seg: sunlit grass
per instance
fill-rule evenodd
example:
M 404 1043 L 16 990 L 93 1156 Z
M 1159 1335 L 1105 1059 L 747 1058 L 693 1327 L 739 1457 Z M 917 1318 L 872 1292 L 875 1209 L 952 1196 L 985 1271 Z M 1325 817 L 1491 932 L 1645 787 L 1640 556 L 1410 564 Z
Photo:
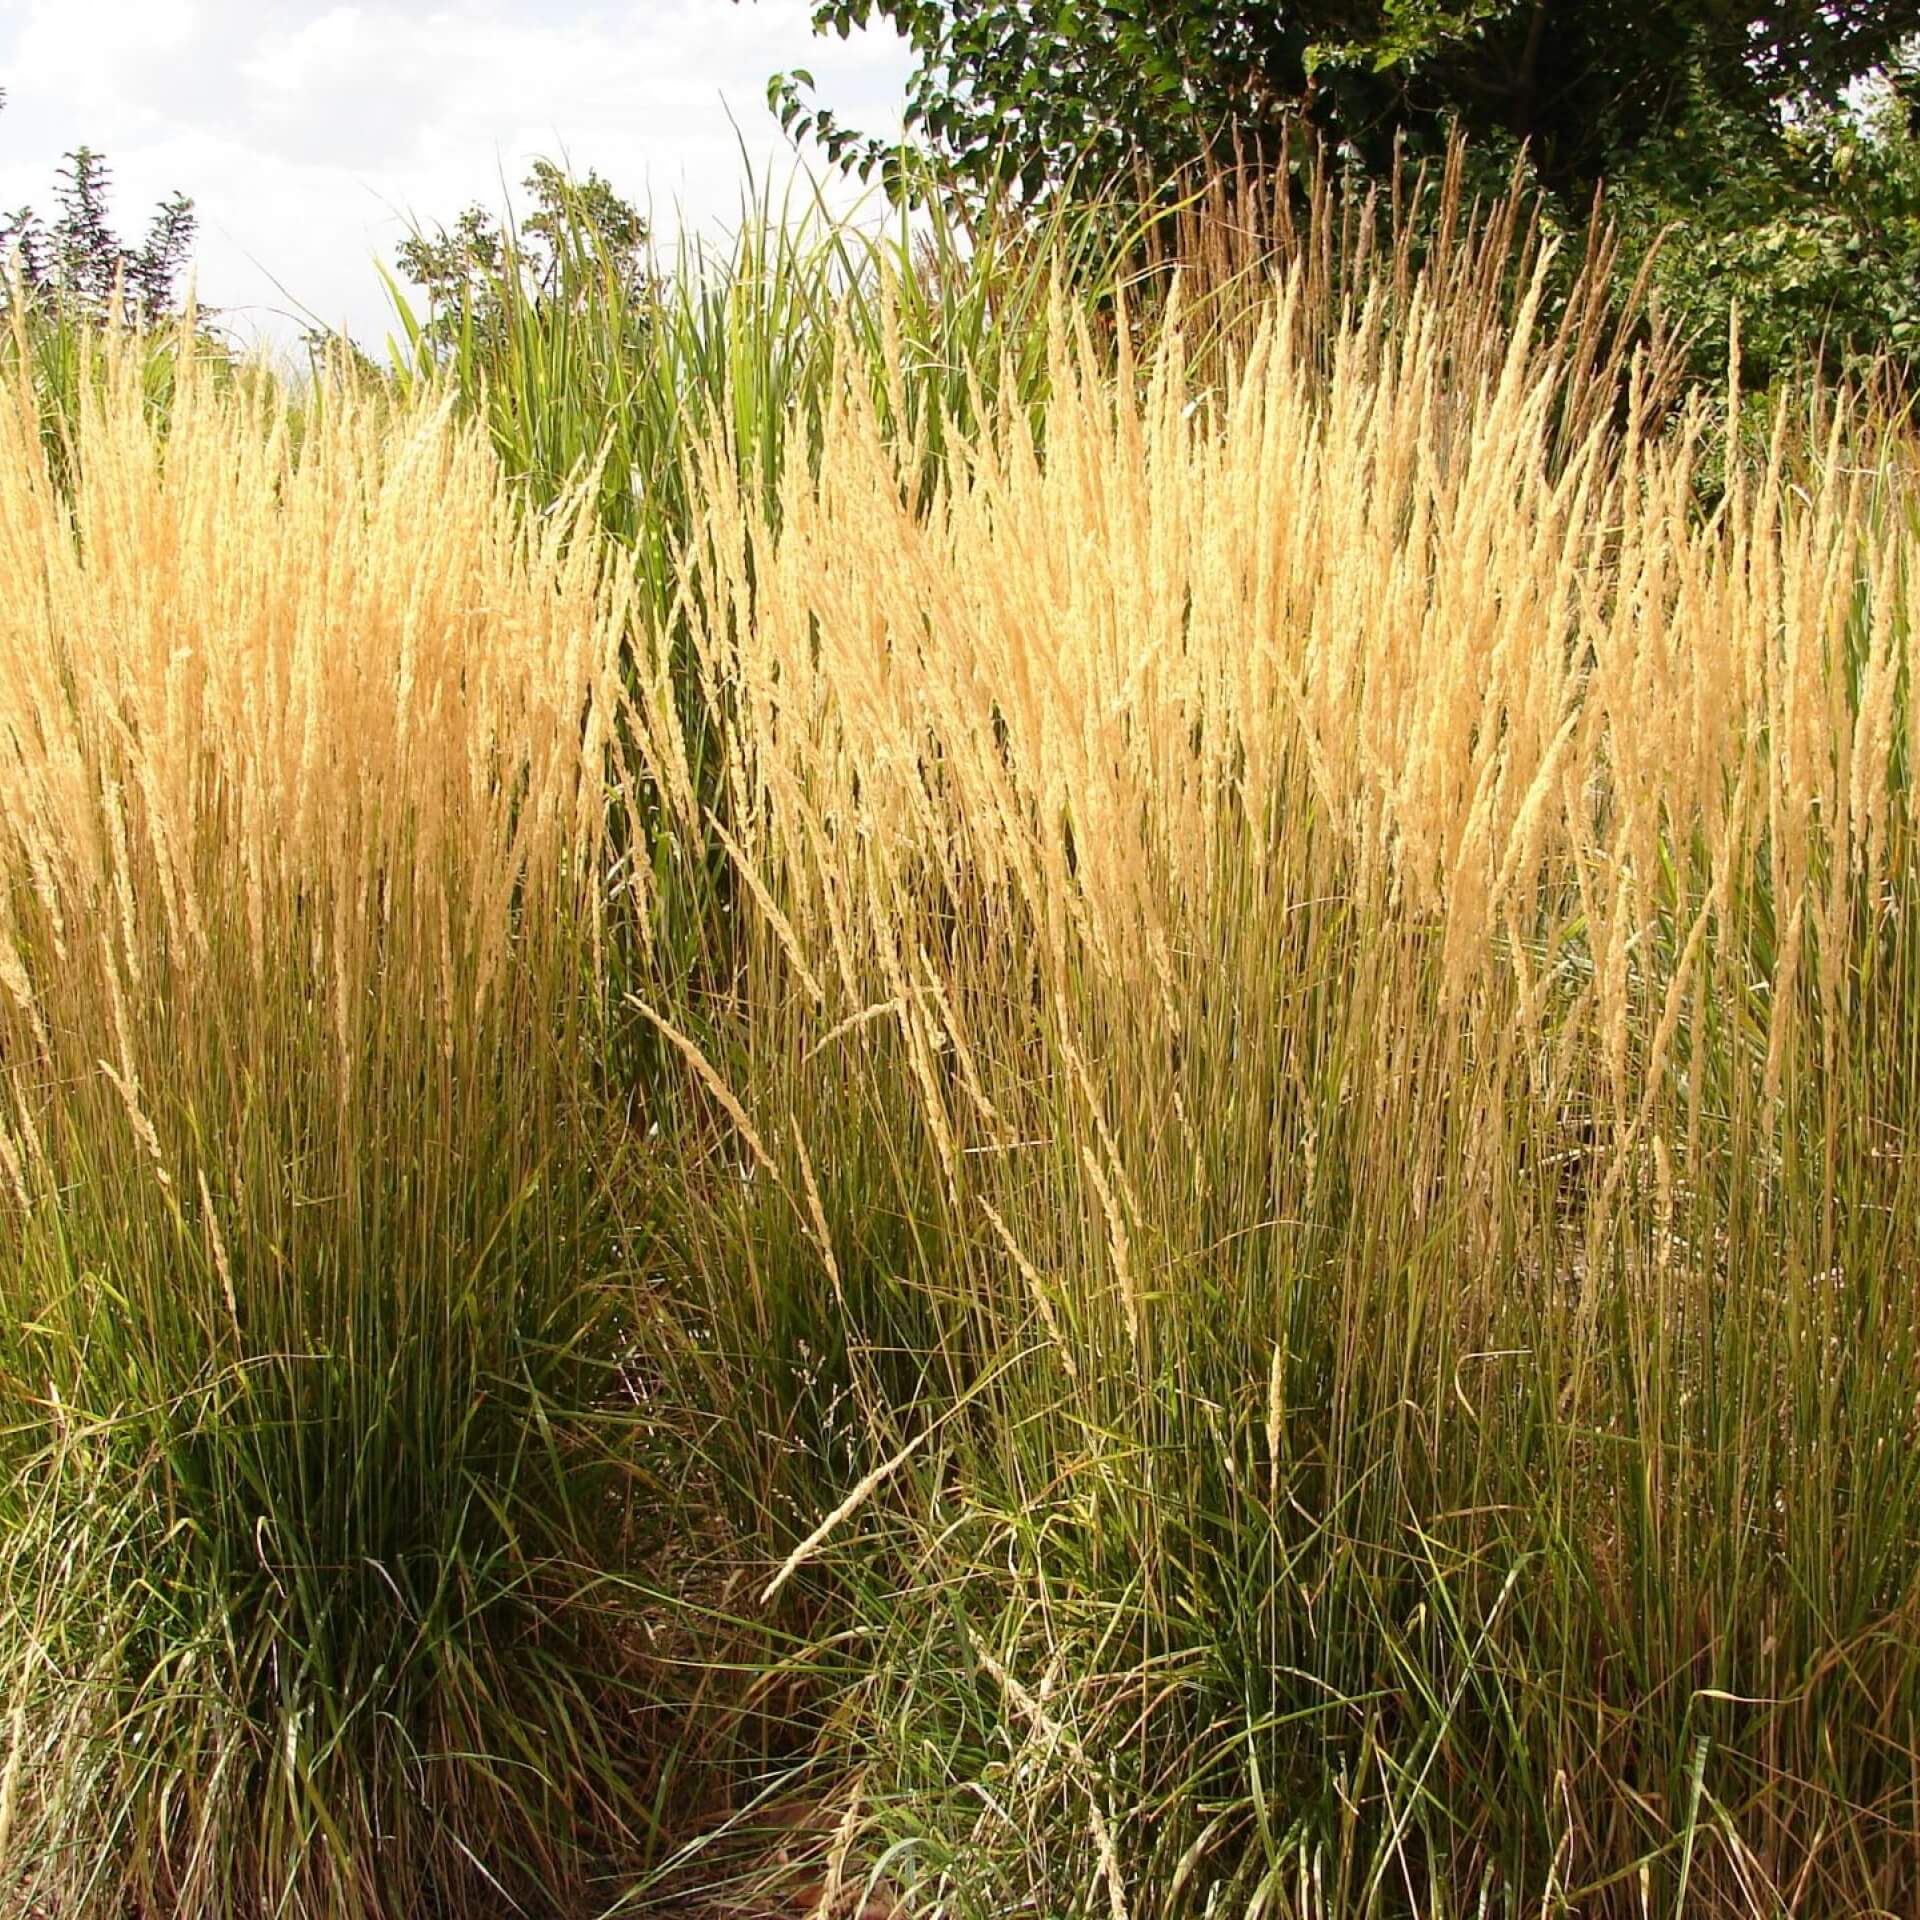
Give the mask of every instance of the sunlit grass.
M 833 386 L 818 447 L 766 502 L 716 442 L 694 564 L 695 649 L 720 740 L 747 956 L 726 989 L 686 1007 L 687 1094 L 712 1116 L 708 1157 L 681 1156 L 689 1399 L 714 1407 L 713 1469 L 789 1561 L 769 1587 L 807 1594 L 842 1675 L 830 1748 L 860 1767 L 873 1859 L 930 1912 L 1899 1912 L 1916 1893 L 1916 1408 L 1911 733 L 1916 540 L 1905 457 L 1842 407 L 1779 412 L 1771 454 L 1705 484 L 1706 395 L 1669 421 L 1626 371 L 1618 413 L 1567 389 L 1587 375 L 1566 337 L 1460 300 L 1444 277 L 1326 324 L 1297 268 L 1221 385 L 1191 385 L 1176 331 L 1134 375 L 1057 307 L 1043 408 L 995 407 L 929 497 L 856 360 Z
M 293 444 L 284 396 L 227 389 L 180 362 L 162 427 L 145 389 L 153 353 L 115 337 L 85 342 L 58 474 L 44 452 L 38 394 L 19 371 L 0 405 L 0 705 L 5 1211 L 0 1314 L 0 1670 L 12 1720 L 1 1840 L 10 1909 L 41 1914 L 497 1911 L 503 1888 L 553 1897 L 608 1852 L 644 1842 L 651 1764 L 634 1607 L 621 1588 L 647 1446 L 619 1411 L 634 1254 L 629 1113 L 601 1070 L 606 1014 L 592 964 L 607 906 L 623 598 L 589 532 L 522 521 L 482 437 L 435 408 L 335 393 Z
M 1418 228 L 1318 190 L 1307 220 L 1218 181 L 1145 237 L 1107 205 L 1030 228 L 805 224 L 751 206 L 734 245 L 633 280 L 581 264 L 558 296 L 513 284 L 442 352 L 402 306 L 407 363 L 384 382 L 340 367 L 297 396 L 159 341 L 15 331 L 0 422 L 0 1291 L 0 1874 L 23 1913 L 331 1915 L 683 1908 L 692 1887 L 778 1866 L 941 1916 L 1901 1914 L 1920 1898 L 1920 1510 L 1914 1296 L 1916 530 L 1909 449 L 1848 397 L 1787 402 L 1743 436 L 1604 295 L 1606 243 L 1563 274 L 1521 201 L 1463 208 L 1453 177 Z

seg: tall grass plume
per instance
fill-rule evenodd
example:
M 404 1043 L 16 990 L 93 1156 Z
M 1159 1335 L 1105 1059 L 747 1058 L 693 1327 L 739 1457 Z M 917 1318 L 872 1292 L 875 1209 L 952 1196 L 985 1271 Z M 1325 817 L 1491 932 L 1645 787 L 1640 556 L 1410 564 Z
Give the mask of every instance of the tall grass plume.
M 603 1070 L 604 1004 L 591 959 L 614 886 L 609 830 L 625 781 L 615 739 L 624 592 L 581 510 L 523 517 L 482 437 L 432 397 L 404 407 L 342 381 L 301 408 L 272 382 L 218 383 L 182 351 L 164 411 L 142 395 L 143 343 L 114 333 L 86 344 L 54 458 L 23 367 L 0 396 L 0 874 L 0 1163 L 0 1671 L 11 1710 L 0 1903 L 20 1912 L 358 1915 L 497 1910 L 503 1897 L 561 1896 L 592 1858 L 643 1839 L 647 1767 L 636 1641 L 619 1586 L 641 1456 L 616 1440 L 627 1123 Z

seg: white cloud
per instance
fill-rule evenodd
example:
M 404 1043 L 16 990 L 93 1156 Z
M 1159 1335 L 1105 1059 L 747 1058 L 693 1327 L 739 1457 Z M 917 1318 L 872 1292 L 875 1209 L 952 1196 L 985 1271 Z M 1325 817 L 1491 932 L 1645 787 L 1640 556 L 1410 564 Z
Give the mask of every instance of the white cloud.
M 580 173 L 594 167 L 670 227 L 678 211 L 700 225 L 723 222 L 738 204 L 743 162 L 783 175 L 792 162 L 764 101 L 768 73 L 800 64 L 815 71 L 824 97 L 853 122 L 884 130 L 898 124 L 906 57 L 890 32 L 814 40 L 806 0 L 627 0 L 627 4 L 550 6 L 531 0 L 476 5 L 236 0 L 24 0 L 0 17 L 0 206 L 47 205 L 61 153 L 85 140 L 113 164 L 115 214 L 123 232 L 138 228 L 161 195 L 179 188 L 198 203 L 202 297 L 225 310 L 237 331 L 288 342 L 303 325 L 288 300 L 377 341 L 388 324 L 373 259 L 390 258 L 410 219 L 442 221 L 476 198 L 493 204 L 539 155 L 565 157 Z

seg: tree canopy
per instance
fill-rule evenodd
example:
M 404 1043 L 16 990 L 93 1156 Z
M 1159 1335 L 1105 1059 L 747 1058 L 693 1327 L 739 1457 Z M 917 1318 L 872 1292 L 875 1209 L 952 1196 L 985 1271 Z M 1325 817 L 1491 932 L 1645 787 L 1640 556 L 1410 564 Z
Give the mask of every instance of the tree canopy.
M 1156 181 L 1223 159 L 1299 169 L 1316 146 L 1344 169 L 1385 180 L 1401 154 L 1435 155 L 1457 128 L 1490 185 L 1520 156 L 1563 224 L 1578 225 L 1603 185 L 1611 214 L 1641 244 L 1665 236 L 1659 283 L 1667 311 L 1702 337 L 1725 342 L 1728 307 L 1741 304 L 1750 379 L 1811 360 L 1831 369 L 1888 353 L 1920 365 L 1920 0 L 1277 0 L 813 0 L 815 32 L 844 35 L 871 24 L 892 24 L 912 48 L 904 142 L 844 123 L 802 70 L 772 76 L 768 95 L 787 127 L 838 163 L 907 193 L 917 177 L 907 158 L 923 152 L 942 180 L 1039 201 L 1069 182 L 1101 184 L 1140 173 Z
M 635 295 L 645 280 L 649 227 L 642 213 L 594 170 L 578 181 L 552 162 L 541 158 L 524 179 L 532 210 L 516 225 L 505 223 L 477 202 L 458 215 L 451 226 L 414 234 L 398 250 L 397 265 L 404 276 L 424 290 L 432 314 L 427 328 L 433 345 L 449 347 L 466 327 L 484 335 L 500 327 L 516 301 L 577 303 L 595 287 L 611 283 L 623 295 Z
M 1889 64 L 1920 29 L 1920 0 L 1447 0 L 889 0 L 815 0 L 814 30 L 842 35 L 874 22 L 892 24 L 913 49 L 907 129 L 960 175 L 1011 172 L 1030 195 L 1080 165 L 1098 172 L 1141 159 L 1158 170 L 1270 142 L 1290 123 L 1314 128 L 1365 168 L 1384 168 L 1397 140 L 1437 145 L 1455 123 L 1484 149 L 1525 143 L 1543 185 L 1581 199 L 1645 148 L 1706 111 L 1750 128 L 1777 131 L 1791 115 L 1836 105 L 1862 77 Z M 775 75 L 770 96 L 791 129 L 813 135 L 833 158 L 873 172 L 894 157 L 889 143 L 846 125 L 815 97 L 810 73 Z

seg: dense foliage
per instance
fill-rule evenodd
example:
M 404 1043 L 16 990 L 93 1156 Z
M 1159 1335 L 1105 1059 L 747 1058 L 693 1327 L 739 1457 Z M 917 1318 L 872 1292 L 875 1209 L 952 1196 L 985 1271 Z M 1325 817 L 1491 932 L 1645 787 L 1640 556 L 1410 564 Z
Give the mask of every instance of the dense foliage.
M 1863 369 L 1884 354 L 1908 377 L 1920 360 L 1920 68 L 1905 57 L 1855 90 L 1847 104 L 1810 111 L 1775 130 L 1739 119 L 1699 99 L 1691 116 L 1649 145 L 1609 197 L 1610 210 L 1631 236 L 1630 253 L 1660 241 L 1660 292 L 1671 319 L 1700 335 L 1702 370 L 1726 335 L 1728 314 L 1739 305 L 1748 381 L 1757 384 Z
M 1580 199 L 1651 141 L 1676 130 L 1700 108 L 1760 127 L 1775 123 L 1779 102 L 1833 104 L 1856 79 L 1889 61 L 1920 27 L 1920 9 L 1907 0 L 1729 6 L 1714 0 L 1666 0 L 1640 7 L 1607 0 L 1469 0 L 1294 0 L 1260 7 L 1237 0 L 1072 1 L 818 0 L 815 31 L 845 34 L 878 19 L 905 35 L 916 58 L 906 124 L 959 173 L 997 177 L 1010 170 L 1030 192 L 1084 164 L 1101 173 L 1142 159 L 1155 174 L 1278 139 L 1286 118 L 1302 118 L 1379 172 L 1403 136 L 1435 147 L 1456 124 L 1478 142 L 1526 141 L 1544 183 Z M 878 163 L 886 150 L 807 102 L 806 74 L 777 77 L 773 97 L 789 119 L 815 134 L 833 157 Z
M 1060 5 L 1033 0 L 818 0 L 813 24 L 822 33 L 890 23 L 913 49 L 904 147 L 843 122 L 802 71 L 774 76 L 769 95 L 786 124 L 836 161 L 910 191 L 915 149 L 932 155 L 942 177 L 1036 199 L 1062 184 L 1140 177 L 1158 186 L 1192 164 L 1234 159 L 1302 174 L 1318 141 L 1361 177 L 1384 185 L 1401 153 L 1436 155 L 1454 129 L 1467 133 L 1479 183 L 1492 190 L 1516 151 L 1554 202 L 1562 226 L 1578 227 L 1601 186 L 1642 250 L 1665 228 L 1675 233 L 1661 277 L 1678 320 L 1699 325 L 1717 353 L 1736 301 L 1749 312 L 1750 376 L 1763 378 L 1814 358 L 1831 369 L 1884 352 L 1912 356 L 1920 272 L 1920 99 L 1913 60 L 1920 8 L 1910 0 L 1727 6 L 1719 0 L 1461 0 L 1295 0 L 1273 7 L 1228 0 L 1108 0 Z

